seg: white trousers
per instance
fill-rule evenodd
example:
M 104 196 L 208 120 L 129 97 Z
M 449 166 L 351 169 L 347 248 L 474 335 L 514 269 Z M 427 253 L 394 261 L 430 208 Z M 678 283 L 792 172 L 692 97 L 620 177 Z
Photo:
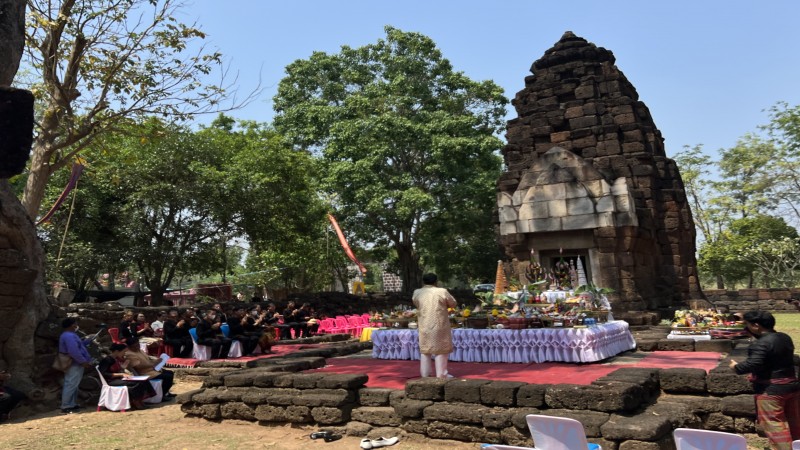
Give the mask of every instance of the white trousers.
M 447 368 L 449 355 L 447 354 L 432 355 L 428 354 L 420 354 L 420 372 L 422 377 L 431 377 L 431 357 L 434 356 L 435 362 L 435 369 L 436 377 L 441 378 L 447 378 L 448 374 Z

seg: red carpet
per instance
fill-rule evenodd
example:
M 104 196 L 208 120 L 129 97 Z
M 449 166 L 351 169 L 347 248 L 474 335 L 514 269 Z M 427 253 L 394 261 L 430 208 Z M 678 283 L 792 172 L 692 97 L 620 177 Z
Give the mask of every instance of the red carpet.
M 266 355 L 246 356 L 235 358 L 213 360 L 216 361 L 245 362 L 259 359 L 270 358 L 287 354 L 302 349 L 316 348 L 320 346 L 320 344 L 289 344 L 287 345 L 274 345 L 272 348 L 272 353 Z M 170 358 L 165 367 L 192 368 L 201 361 L 193 358 Z
M 671 351 L 657 351 L 648 355 L 636 365 L 636 367 L 651 368 L 699 368 L 708 371 L 714 368 L 718 365 L 720 357 L 720 353 L 716 352 L 693 352 Z
M 653 352 L 637 362 L 629 364 L 605 364 L 601 363 L 589 364 L 555 363 L 556 362 L 521 364 L 480 363 L 449 362 L 448 371 L 458 378 L 515 381 L 530 383 L 553 384 L 564 383 L 585 385 L 622 367 L 653 368 L 668 368 L 672 367 L 691 368 L 701 368 L 707 371 L 717 366 L 719 359 L 719 353 L 711 352 Z M 347 373 L 363 373 L 369 376 L 368 387 L 403 389 L 407 380 L 419 378 L 419 362 L 403 360 L 380 360 L 368 358 L 329 358 L 325 367 L 316 372 Z

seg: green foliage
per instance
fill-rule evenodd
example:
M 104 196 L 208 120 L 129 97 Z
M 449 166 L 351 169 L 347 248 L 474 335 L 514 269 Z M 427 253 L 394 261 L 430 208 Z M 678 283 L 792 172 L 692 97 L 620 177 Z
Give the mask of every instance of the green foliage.
M 206 37 L 200 29 L 178 21 L 183 7 L 181 0 L 90 0 L 74 1 L 29 0 L 26 32 L 27 72 L 32 74 L 29 87 L 37 99 L 37 127 L 29 173 L 23 199 L 28 215 L 35 217 L 41 204 L 46 184 L 53 173 L 68 164 L 99 135 L 117 128 L 128 120 L 148 116 L 189 118 L 198 113 L 220 109 L 220 102 L 226 98 L 224 86 L 204 83 L 200 79 L 221 66 L 221 55 L 195 44 Z
M 490 81 L 476 82 L 455 71 L 429 37 L 386 27 L 387 38 L 360 48 L 342 47 L 340 53 L 332 55 L 316 51 L 308 60 L 299 60 L 289 65 L 274 100 L 276 114 L 275 127 L 298 148 L 321 155 L 321 186 L 328 193 L 344 230 L 356 237 L 358 241 L 380 247 L 394 247 L 406 291 L 420 285 L 421 265 L 435 266 L 436 270 L 446 271 L 452 263 L 460 264 L 472 257 L 458 246 L 468 246 L 474 251 L 483 253 L 487 242 L 494 242 L 494 231 L 490 225 L 495 183 L 500 170 L 500 159 L 495 153 L 503 144 L 495 135 L 503 124 L 505 99 L 500 88 Z M 492 247 L 488 260 L 497 257 Z
M 748 255 L 748 249 L 759 247 L 762 243 L 773 240 L 779 240 L 785 237 L 793 239 L 797 237 L 797 231 L 781 218 L 764 215 L 759 215 L 732 221 L 730 226 L 716 241 L 704 242 L 700 249 L 700 257 L 698 264 L 700 269 L 720 276 L 729 284 L 746 279 L 749 286 L 753 284 L 750 278 L 757 267 L 755 260 Z
M 798 276 L 798 269 L 800 269 L 800 242 L 795 233 L 795 237 L 784 237 L 780 239 L 772 239 L 753 245 L 745 250 L 744 255 L 760 272 L 765 287 L 782 287 L 789 288 L 797 286 Z

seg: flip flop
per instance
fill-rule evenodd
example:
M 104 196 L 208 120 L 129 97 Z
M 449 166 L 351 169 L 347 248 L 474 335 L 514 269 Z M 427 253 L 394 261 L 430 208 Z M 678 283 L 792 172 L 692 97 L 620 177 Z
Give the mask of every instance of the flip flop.
M 326 443 L 331 442 L 338 440 L 342 438 L 342 436 L 338 434 L 330 434 L 324 438 L 324 440 Z
M 314 432 L 310 434 L 310 438 L 313 439 L 326 439 L 326 440 L 332 436 L 332 431 L 323 430 L 322 431 Z

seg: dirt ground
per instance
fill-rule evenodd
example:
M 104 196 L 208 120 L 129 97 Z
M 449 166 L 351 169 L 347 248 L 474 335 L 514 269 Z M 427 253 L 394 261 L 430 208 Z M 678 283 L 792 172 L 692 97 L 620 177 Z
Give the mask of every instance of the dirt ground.
M 282 425 L 271 427 L 258 425 L 250 422 L 226 420 L 218 423 L 196 418 L 187 418 L 180 410 L 180 405 L 171 402 L 153 406 L 146 410 L 121 413 L 107 411 L 97 412 L 89 406 L 77 414 L 63 415 L 57 411 L 8 422 L 0 425 L 0 449 L 96 449 L 100 450 L 162 448 L 180 450 L 227 449 L 316 450 L 359 449 L 361 438 L 347 437 L 330 443 L 310 439 L 309 434 L 319 429 L 315 426 L 297 427 Z M 431 450 L 445 448 L 456 450 L 471 450 L 479 448 L 480 444 L 437 440 L 414 440 L 406 439 L 389 448 L 400 450 Z M 200 383 L 177 382 L 172 391 L 178 393 L 198 388 Z
M 121 413 L 108 411 L 96 412 L 94 407 L 87 407 L 79 414 L 63 415 L 56 411 L 22 419 L 15 419 L 0 425 L 0 449 L 23 449 L 27 450 L 74 449 L 118 450 L 160 448 L 180 450 L 230 449 L 319 450 L 360 449 L 360 437 L 344 437 L 340 440 L 329 443 L 310 439 L 310 434 L 319 428 L 315 426 L 298 427 L 289 425 L 263 426 L 245 421 L 226 420 L 218 423 L 196 418 L 187 418 L 180 410 L 180 405 L 170 402 L 152 406 L 146 410 Z M 395 450 L 432 450 L 446 448 L 450 450 L 472 450 L 480 448 L 480 444 L 455 441 L 418 439 L 407 438 L 388 448 Z M 747 434 L 749 450 L 760 450 L 768 447 L 766 439 Z M 172 389 L 176 394 L 201 387 L 199 383 L 180 381 Z

